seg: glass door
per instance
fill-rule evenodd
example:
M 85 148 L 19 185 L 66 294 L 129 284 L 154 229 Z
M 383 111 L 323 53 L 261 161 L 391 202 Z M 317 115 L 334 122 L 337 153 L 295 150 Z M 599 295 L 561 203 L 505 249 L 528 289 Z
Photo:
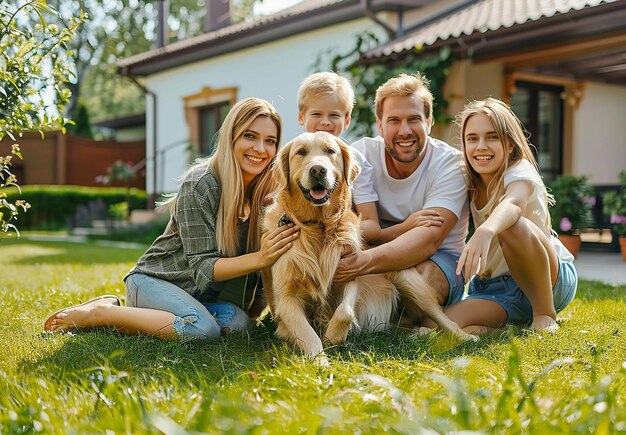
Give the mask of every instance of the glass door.
M 530 142 L 536 147 L 535 154 L 543 176 L 547 180 L 552 180 L 563 172 L 563 102 L 560 95 L 565 91 L 563 87 L 530 82 L 516 81 L 516 91 L 511 97 L 511 105 L 513 110 L 522 122 L 530 135 Z

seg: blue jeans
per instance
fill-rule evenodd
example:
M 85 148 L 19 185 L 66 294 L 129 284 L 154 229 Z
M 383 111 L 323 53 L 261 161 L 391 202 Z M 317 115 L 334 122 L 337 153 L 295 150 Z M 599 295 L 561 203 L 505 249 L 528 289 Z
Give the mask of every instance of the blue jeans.
M 470 283 L 467 299 L 482 299 L 491 300 L 501 305 L 508 314 L 507 323 L 524 325 L 533 322 L 533 311 L 529 300 L 510 275 L 502 275 L 487 279 L 474 278 Z M 554 307 L 557 313 L 564 309 L 574 298 L 576 293 L 578 280 L 576 271 L 572 262 L 559 260 L 559 270 L 558 277 L 552 290 Z
M 172 327 L 179 338 L 188 339 L 196 339 L 217 338 L 223 333 L 248 329 L 251 323 L 247 314 L 237 306 L 227 302 L 217 303 L 201 303 L 184 290 L 170 282 L 135 272 L 126 278 L 126 305 L 132 307 L 152 309 L 173 313 L 175 317 Z
M 463 299 L 465 292 L 465 284 L 463 274 L 457 275 L 456 270 L 460 253 L 444 249 L 440 249 L 430 258 L 441 270 L 447 278 L 449 286 L 449 292 L 448 299 L 444 306 L 445 307 L 460 301 Z

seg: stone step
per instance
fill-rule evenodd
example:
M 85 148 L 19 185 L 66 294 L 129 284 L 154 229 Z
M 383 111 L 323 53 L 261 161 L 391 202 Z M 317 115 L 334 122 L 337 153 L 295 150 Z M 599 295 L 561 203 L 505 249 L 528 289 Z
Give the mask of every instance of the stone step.
M 121 228 L 125 228 L 130 226 L 129 222 L 121 220 L 108 220 L 94 219 L 91 223 L 91 227 L 96 228 L 106 228 L 104 229 L 112 228 L 116 229 Z
M 77 236 L 100 235 L 106 235 L 110 234 L 110 230 L 106 228 L 83 227 L 76 227 L 71 230 L 71 235 Z

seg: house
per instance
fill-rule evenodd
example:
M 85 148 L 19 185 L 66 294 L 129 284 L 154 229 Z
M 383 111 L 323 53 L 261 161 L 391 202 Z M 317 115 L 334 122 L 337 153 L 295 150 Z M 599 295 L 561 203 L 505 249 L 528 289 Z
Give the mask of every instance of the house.
M 458 58 L 447 79 L 444 93 L 449 103 L 448 114 L 454 116 L 468 99 L 493 96 L 509 102 L 530 133 L 532 142 L 537 146 L 538 160 L 545 179 L 564 173 L 588 175 L 590 182 L 596 185 L 617 184 L 618 171 L 626 169 L 626 63 L 626 0 L 481 0 L 470 2 L 456 11 L 434 20 L 426 20 L 409 30 L 406 35 L 374 49 L 366 54 L 366 62 L 375 60 L 398 63 L 407 55 L 427 56 L 447 45 Z M 439 130 L 439 136 L 452 140 L 450 131 Z
M 146 132 L 146 117 L 144 112 L 140 114 L 137 114 L 94 122 L 91 126 L 98 128 L 102 133 L 102 135 L 108 138 L 119 142 L 138 141 L 145 140 Z
M 548 180 L 560 174 L 587 175 L 597 194 L 593 214 L 595 231 L 582 234 L 589 247 L 605 249 L 610 244 L 617 251 L 617 238 L 602 211 L 602 197 L 605 192 L 617 188 L 619 172 L 626 168 L 626 0 L 481 0 L 468 2 L 453 13 L 445 13 L 435 20 L 427 19 L 408 30 L 406 34 L 366 53 L 364 60 L 400 64 L 408 56 L 428 56 L 447 46 L 458 59 L 452 67 L 443 93 L 449 104 L 448 115 L 453 116 L 463 107 L 465 100 L 493 96 L 508 102 L 527 128 L 531 141 L 537 148 L 537 157 L 544 179 Z M 455 134 L 440 125 L 434 135 L 452 141 Z
M 320 63 L 319 70 L 328 68 L 331 52 L 344 52 L 353 48 L 356 36 L 366 30 L 376 33 L 383 41 L 401 34 L 404 29 L 419 18 L 430 16 L 464 2 L 456 0 L 305 0 L 300 3 L 274 14 L 246 22 L 210 29 L 207 33 L 127 58 L 118 63 L 120 73 L 132 78 L 141 77 L 147 93 L 147 188 L 149 193 L 173 192 L 177 187 L 177 180 L 195 155 L 208 153 L 217 128 L 231 105 L 239 99 L 252 96 L 263 98 L 273 103 L 283 118 L 283 139 L 287 140 L 303 131 L 297 122 L 296 93 L 302 79 L 316 70 L 316 61 Z M 228 1 L 208 1 L 209 8 L 227 7 Z M 229 11 L 209 10 L 218 18 Z

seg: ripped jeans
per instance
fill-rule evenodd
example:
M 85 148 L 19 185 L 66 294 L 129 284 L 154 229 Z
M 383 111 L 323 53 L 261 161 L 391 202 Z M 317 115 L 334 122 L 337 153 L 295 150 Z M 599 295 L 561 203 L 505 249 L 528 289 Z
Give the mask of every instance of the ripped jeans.
M 126 278 L 126 304 L 130 307 L 145 308 L 171 312 L 175 317 L 172 327 L 179 338 L 188 339 L 197 339 L 218 338 L 222 333 L 245 330 L 249 328 L 251 323 L 247 314 L 237 306 L 227 302 L 207 303 L 201 303 L 188 293 L 170 282 L 139 273 L 133 273 Z

